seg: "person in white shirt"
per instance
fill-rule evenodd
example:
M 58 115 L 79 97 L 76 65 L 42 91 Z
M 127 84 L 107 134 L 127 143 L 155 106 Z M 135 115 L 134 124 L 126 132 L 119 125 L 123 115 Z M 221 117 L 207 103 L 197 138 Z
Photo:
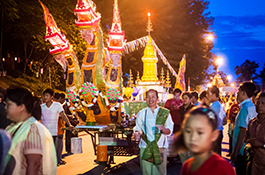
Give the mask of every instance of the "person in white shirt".
M 134 136 L 136 140 L 141 138 L 139 145 L 140 151 L 140 162 L 143 175 L 167 175 L 167 150 L 168 146 L 167 135 L 171 135 L 173 128 L 173 123 L 172 119 L 168 110 L 157 105 L 158 97 L 158 93 L 155 89 L 151 89 L 146 92 L 146 102 L 148 107 L 142 110 L 138 113 L 136 121 L 136 125 L 134 129 Z
M 220 92 L 217 86 L 213 86 L 209 88 L 208 88 L 207 92 L 206 97 L 211 104 L 210 104 L 210 108 L 215 112 L 218 117 L 218 124 L 219 136 L 217 140 L 215 142 L 214 146 L 213 151 L 221 155 L 222 148 L 221 148 L 223 136 L 223 129 L 224 129 L 223 125 L 223 121 L 226 115 L 224 109 L 219 101 L 219 97 Z
M 56 143 L 57 131 L 57 127 L 58 125 L 59 113 L 62 118 L 68 125 L 72 129 L 73 127 L 69 121 L 66 115 L 62 106 L 59 102 L 54 102 L 53 99 L 54 92 L 52 89 L 48 88 L 43 93 L 43 98 L 44 104 L 41 105 L 42 115 L 41 122 L 50 132 L 53 138 L 55 145 L 55 147 L 57 147 Z

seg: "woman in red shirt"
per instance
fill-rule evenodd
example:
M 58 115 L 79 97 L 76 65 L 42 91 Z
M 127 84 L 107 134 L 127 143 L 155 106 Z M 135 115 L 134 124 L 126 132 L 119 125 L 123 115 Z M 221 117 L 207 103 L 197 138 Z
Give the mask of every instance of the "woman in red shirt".
M 236 175 L 236 174 L 233 168 L 227 161 L 217 154 L 212 151 L 212 145 L 214 141 L 218 138 L 219 133 L 217 129 L 218 120 L 216 114 L 210 108 L 206 108 L 202 107 L 198 108 L 194 107 L 191 112 L 187 114 L 183 124 L 183 128 L 179 135 L 174 143 L 175 147 L 177 151 L 186 151 L 188 150 L 192 152 L 194 156 L 186 161 L 182 166 L 181 175 Z

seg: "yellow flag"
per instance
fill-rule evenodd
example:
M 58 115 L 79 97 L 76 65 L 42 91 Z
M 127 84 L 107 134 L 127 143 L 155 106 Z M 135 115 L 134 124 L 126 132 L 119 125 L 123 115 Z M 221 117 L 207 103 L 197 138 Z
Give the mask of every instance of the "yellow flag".
M 180 62 L 179 70 L 178 75 L 177 77 L 176 75 L 176 79 L 175 88 L 179 88 L 180 90 L 184 91 L 186 90 L 185 85 L 185 79 L 186 63 L 186 58 L 185 54 L 184 54 L 181 61 Z

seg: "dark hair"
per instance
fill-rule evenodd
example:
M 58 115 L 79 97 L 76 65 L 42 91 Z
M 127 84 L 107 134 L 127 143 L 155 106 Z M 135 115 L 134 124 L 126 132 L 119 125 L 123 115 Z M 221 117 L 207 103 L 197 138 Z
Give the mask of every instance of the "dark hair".
M 212 94 L 216 94 L 216 98 L 217 96 L 219 99 L 220 96 L 220 92 L 218 87 L 214 85 L 215 86 L 210 87 L 209 90 Z
M 189 98 L 190 100 L 192 98 L 192 94 L 188 92 L 184 92 L 182 95 L 182 99 L 184 95 L 187 95 Z
M 3 100 L 5 96 L 4 94 L 0 92 L 0 98 Z M 1 102 L 1 101 L 0 100 L 0 102 Z
M 54 95 L 54 98 L 58 100 L 60 97 L 60 95 L 57 91 Z
M 154 89 L 149 89 L 146 93 L 146 97 L 148 93 L 152 91 L 153 93 L 154 91 L 158 99 L 158 91 Z
M 28 90 L 24 88 L 18 87 L 11 87 L 7 89 L 6 94 L 6 98 L 15 103 L 19 106 L 23 104 L 24 104 L 27 111 L 29 113 L 38 120 L 42 119 L 41 118 L 42 113 L 41 112 L 40 101 L 38 97 L 32 95 L 32 93 Z
M 198 100 L 198 93 L 196 91 L 192 91 L 194 92 L 191 92 L 191 94 L 194 98 L 195 97 L 196 100 Z
M 59 98 L 65 98 L 65 94 L 64 93 L 60 93 L 59 96 Z
M 173 94 L 173 90 L 174 90 L 171 86 L 168 91 L 169 91 L 170 94 Z
M 207 116 L 208 121 L 211 126 L 213 131 L 214 131 L 217 129 L 218 125 L 218 118 L 216 114 L 211 108 L 207 107 L 198 107 L 194 106 L 185 116 L 185 118 L 182 125 L 181 131 L 175 134 L 174 137 L 174 143 L 173 141 L 174 148 L 173 148 L 175 152 L 181 151 L 185 151 L 189 149 L 185 146 L 183 130 L 185 126 L 185 124 L 188 118 L 192 115 L 199 115 L 197 114 L 204 115 L 206 118 Z
M 256 87 L 253 83 L 249 82 L 244 82 L 239 88 L 239 90 L 244 91 L 248 94 L 247 95 L 249 98 L 253 96 L 256 89 Z
M 174 96 L 176 93 L 180 93 L 181 95 L 182 91 L 178 88 L 177 88 L 176 89 L 175 88 L 173 92 Z
M 54 91 L 52 89 L 48 88 L 43 91 L 43 95 L 46 93 L 50 94 L 52 97 L 54 95 Z
M 202 91 L 199 96 L 200 101 L 201 100 L 206 97 L 206 91 Z

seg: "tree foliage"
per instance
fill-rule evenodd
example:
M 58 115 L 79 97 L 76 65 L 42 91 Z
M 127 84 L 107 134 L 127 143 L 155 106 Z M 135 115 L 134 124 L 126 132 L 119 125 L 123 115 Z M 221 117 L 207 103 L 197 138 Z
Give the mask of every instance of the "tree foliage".
M 265 82 L 265 63 L 261 72 L 260 70 L 260 74 L 257 76 L 263 81 L 261 82 Z
M 4 23 L 5 33 L 8 37 L 3 41 L 8 45 L 8 43 L 16 42 L 16 45 L 10 44 L 8 50 L 15 50 L 21 59 L 21 64 L 24 64 L 24 68 L 23 71 L 31 74 L 32 71 L 29 66 L 31 61 L 32 61 L 34 65 L 39 64 L 45 67 L 44 76 L 44 80 L 46 80 L 45 72 L 50 66 L 50 70 L 54 73 L 54 69 L 58 69 L 58 71 L 62 71 L 62 68 L 56 64 L 51 64 L 50 60 L 51 54 L 47 60 L 47 54 L 49 54 L 49 49 L 52 48 L 51 44 L 44 40 L 46 30 L 46 26 L 44 21 L 43 10 L 39 2 L 35 0 L 22 1 L 16 0 L 9 0 L 15 3 L 9 3 L 8 9 L 15 9 L 16 14 L 15 18 L 9 15 L 14 20 L 5 20 Z M 78 29 L 75 25 L 75 19 L 74 10 L 76 2 L 68 0 L 64 1 L 50 0 L 43 0 L 42 2 L 47 6 L 50 12 L 53 16 L 58 26 L 61 30 L 67 37 L 69 41 L 73 46 L 74 49 L 77 54 L 78 58 L 82 59 L 85 53 L 86 44 L 79 33 Z M 58 75 L 52 75 L 52 81 L 56 87 L 61 84 L 59 80 L 62 79 L 60 72 Z M 38 65 L 38 70 L 34 70 L 39 72 L 40 67 Z
M 139 38 L 146 35 L 147 13 L 150 12 L 154 31 L 151 34 L 158 46 L 177 73 L 178 71 L 179 63 L 184 53 L 187 57 L 186 81 L 189 76 L 191 80 L 191 86 L 193 87 L 204 82 L 205 73 L 209 66 L 213 55 L 210 51 L 213 46 L 212 42 L 206 42 L 203 36 L 208 33 L 213 22 L 213 18 L 206 12 L 209 3 L 204 0 L 166 0 L 168 1 L 140 0 L 123 0 L 119 2 L 119 6 L 123 30 L 125 31 L 127 41 Z M 133 72 L 135 78 L 138 70 L 142 75 L 142 65 L 141 58 L 143 54 L 143 48 L 139 51 L 123 57 L 123 72 L 128 73 L 131 68 Z M 102 26 L 104 31 L 107 32 L 107 26 L 111 27 L 112 17 L 112 1 L 102 0 L 95 0 L 99 12 L 102 13 Z M 160 73 L 162 67 L 165 67 L 161 60 L 158 63 L 158 72 Z M 137 62 L 133 59 L 131 57 L 137 58 Z
M 151 35 L 176 72 L 178 73 L 179 63 L 184 53 L 187 57 L 186 81 L 190 76 L 192 89 L 199 84 L 203 83 L 208 68 L 213 55 L 210 51 L 213 46 L 213 42 L 206 42 L 204 38 L 205 34 L 209 33 L 213 20 L 206 11 L 209 3 L 205 0 L 169 0 L 165 1 L 143 0 L 123 0 L 119 2 L 119 6 L 123 30 L 125 31 L 127 42 L 141 37 L 147 35 L 146 29 L 147 19 L 147 12 L 150 12 L 154 31 Z M 47 55 L 48 49 L 52 47 L 48 42 L 44 41 L 45 30 L 45 24 L 43 18 L 43 11 L 38 1 L 34 0 L 23 1 L 17 0 L 8 0 L 13 1 L 18 5 L 11 7 L 18 11 L 19 18 L 12 23 L 6 23 L 10 30 L 17 31 L 12 33 L 19 39 L 27 41 L 27 47 L 22 51 L 26 59 L 30 54 L 33 48 L 32 54 L 30 59 L 40 61 Z M 74 23 L 76 18 L 73 12 L 77 1 L 67 0 L 63 1 L 53 0 L 43 0 L 42 2 L 46 5 L 56 21 L 58 26 L 73 46 L 79 60 L 83 58 L 85 51 L 86 45 Z M 113 1 L 107 0 L 94 0 L 97 6 L 97 11 L 102 14 L 101 25 L 104 32 L 105 36 L 111 26 L 113 13 Z M 141 58 L 143 54 L 143 49 L 138 50 L 140 51 L 128 55 L 124 55 L 122 59 L 123 67 L 123 72 L 128 72 L 131 68 L 135 78 L 138 70 L 142 75 L 142 65 Z M 166 66 L 160 60 L 158 63 L 158 73 L 164 66 L 164 71 Z
M 251 61 L 247 59 L 244 63 L 239 66 L 236 66 L 234 70 L 236 71 L 236 73 L 237 77 L 238 75 L 237 80 L 239 83 L 245 81 L 249 81 L 253 80 L 253 81 L 257 79 L 258 77 L 256 71 L 259 66 L 259 64 L 254 61 Z

